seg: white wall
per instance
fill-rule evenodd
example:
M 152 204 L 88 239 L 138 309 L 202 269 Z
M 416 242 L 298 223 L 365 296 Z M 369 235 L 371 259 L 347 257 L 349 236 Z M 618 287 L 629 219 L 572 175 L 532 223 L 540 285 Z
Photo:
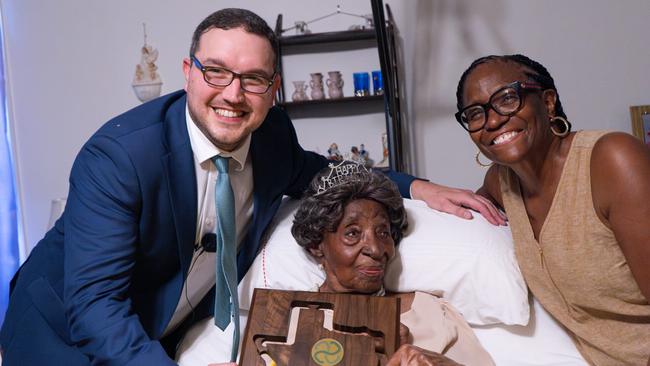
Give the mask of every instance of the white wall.
M 471 188 L 480 184 L 483 171 L 473 163 L 474 149 L 467 136 L 454 122 L 456 84 L 460 75 L 473 59 L 489 53 L 525 53 L 546 65 L 554 77 L 568 115 L 576 128 L 602 128 L 630 131 L 629 105 L 650 104 L 650 51 L 646 34 L 650 4 L 647 0 L 627 0 L 620 2 L 605 0 L 530 1 L 512 0 L 384 0 L 393 7 L 403 47 L 405 84 L 411 139 L 410 147 L 416 157 L 415 172 L 438 182 Z M 87 138 L 106 120 L 138 104 L 130 85 L 142 42 L 142 22 L 147 23 L 148 42 L 159 50 L 158 70 L 163 80 L 163 94 L 182 87 L 181 59 L 187 55 L 191 33 L 198 22 L 211 11 L 228 6 L 246 7 L 259 13 L 273 28 L 278 11 L 284 13 L 285 25 L 297 20 L 309 20 L 333 11 L 338 3 L 350 13 L 365 14 L 370 12 L 369 0 L 309 0 L 187 1 L 125 0 L 103 1 L 69 0 L 1 0 L 7 50 L 9 92 L 11 96 L 13 130 L 26 241 L 31 246 L 42 237 L 47 225 L 50 200 L 67 195 L 67 177 L 75 155 Z M 376 69 L 376 54 L 371 50 L 368 54 L 334 58 L 323 57 L 313 69 L 297 61 L 287 74 L 289 81 L 313 71 L 328 72 L 330 61 L 351 72 Z M 328 136 L 321 142 L 313 136 L 323 134 L 322 125 L 330 121 L 316 120 L 295 121 L 297 129 L 306 147 L 324 151 L 334 137 Z M 354 123 L 344 120 L 339 130 L 351 125 L 349 144 L 365 142 L 371 153 L 378 150 L 379 142 L 361 141 L 354 136 L 375 136 L 376 116 L 356 117 Z M 314 31 L 340 30 L 357 21 L 353 18 L 339 16 L 311 26 Z

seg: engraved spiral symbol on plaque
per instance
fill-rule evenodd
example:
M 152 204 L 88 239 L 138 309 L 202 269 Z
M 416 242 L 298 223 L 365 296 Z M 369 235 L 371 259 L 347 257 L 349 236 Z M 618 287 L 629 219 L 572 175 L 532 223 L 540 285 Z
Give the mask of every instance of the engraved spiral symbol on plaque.
M 316 342 L 313 346 L 311 352 L 312 358 L 317 365 L 326 366 L 334 366 L 338 364 L 342 361 L 344 354 L 344 349 L 342 345 L 336 340 L 329 338 L 325 338 Z

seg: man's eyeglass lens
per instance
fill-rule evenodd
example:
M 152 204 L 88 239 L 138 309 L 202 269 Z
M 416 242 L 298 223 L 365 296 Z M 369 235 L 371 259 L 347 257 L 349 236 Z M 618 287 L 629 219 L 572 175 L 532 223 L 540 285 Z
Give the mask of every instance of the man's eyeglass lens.
M 252 74 L 239 74 L 225 68 L 215 67 L 205 67 L 194 57 L 194 62 L 203 74 L 205 80 L 208 84 L 219 87 L 224 87 L 230 85 L 236 76 L 240 79 L 241 87 L 245 91 L 257 94 L 263 94 L 269 89 L 272 84 L 272 81 L 258 75 Z

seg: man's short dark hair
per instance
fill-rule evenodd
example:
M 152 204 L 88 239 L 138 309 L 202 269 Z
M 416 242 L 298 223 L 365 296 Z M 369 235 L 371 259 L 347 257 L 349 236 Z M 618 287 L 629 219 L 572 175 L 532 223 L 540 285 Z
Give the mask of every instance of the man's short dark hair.
M 206 32 L 214 28 L 226 30 L 239 28 L 243 28 L 247 32 L 266 38 L 269 42 L 274 53 L 273 57 L 274 61 L 274 71 L 278 71 L 278 55 L 279 45 L 278 40 L 274 32 L 263 19 L 256 14 L 246 9 L 232 8 L 227 8 L 216 11 L 207 17 L 198 25 L 193 34 L 190 50 L 190 57 L 194 55 L 198 48 L 200 37 Z

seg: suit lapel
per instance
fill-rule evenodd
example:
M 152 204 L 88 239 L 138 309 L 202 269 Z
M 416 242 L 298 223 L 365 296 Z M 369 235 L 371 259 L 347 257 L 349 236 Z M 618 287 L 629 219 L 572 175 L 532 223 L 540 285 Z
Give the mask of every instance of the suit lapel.
M 265 148 L 268 145 L 260 135 L 261 131 L 258 130 L 252 134 L 250 151 L 253 170 L 254 191 L 253 194 L 253 216 L 249 231 L 239 250 L 237 260 L 238 278 L 240 282 L 253 262 L 260 247 L 262 235 L 270 223 L 281 202 L 283 184 L 275 180 L 282 176 L 278 174 L 273 151 Z
M 169 153 L 161 158 L 170 195 L 173 217 L 176 229 L 176 236 L 180 258 L 182 273 L 187 274 L 192 255 L 196 232 L 196 204 L 197 200 L 196 179 L 193 154 L 186 125 L 185 115 L 186 97 L 184 96 L 172 104 L 165 117 L 164 127 L 165 139 Z

